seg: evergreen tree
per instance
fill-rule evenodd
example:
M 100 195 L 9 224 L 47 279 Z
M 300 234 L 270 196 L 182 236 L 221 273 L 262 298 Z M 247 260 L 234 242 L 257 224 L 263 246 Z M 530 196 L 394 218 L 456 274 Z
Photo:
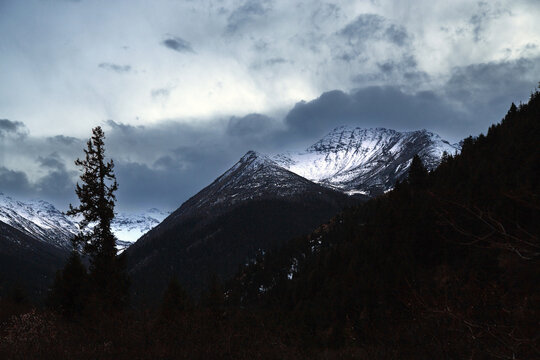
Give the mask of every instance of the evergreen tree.
M 408 179 L 409 184 L 413 187 L 420 188 L 426 186 L 428 176 L 428 172 L 419 156 L 415 155 L 412 160 L 409 170 Z
M 78 252 L 73 251 L 63 270 L 57 272 L 51 294 L 48 300 L 49 305 L 59 309 L 65 316 L 70 317 L 82 314 L 85 308 L 86 302 L 87 272 L 86 268 L 82 262 Z
M 82 215 L 83 219 L 80 223 L 80 232 L 73 240 L 75 249 L 82 247 L 83 251 L 90 257 L 90 276 L 92 284 L 94 298 L 106 308 L 119 308 L 126 304 L 128 283 L 124 268 L 125 259 L 118 257 L 115 242 L 115 237 L 111 230 L 111 223 L 114 217 L 114 207 L 116 199 L 114 194 L 118 186 L 113 170 L 115 165 L 111 159 L 108 163 L 105 159 L 104 132 L 99 126 L 92 130 L 92 136 L 88 141 L 84 160 L 78 159 L 74 163 L 81 168 L 82 173 L 80 177 L 82 184 L 76 183 L 76 193 L 81 204 L 76 208 L 71 205 L 67 214 L 73 216 Z
M 74 216 L 82 213 L 84 218 L 80 223 L 81 231 L 74 240 L 77 249 L 81 244 L 84 250 L 94 261 L 101 257 L 112 257 L 116 255 L 115 240 L 110 228 L 111 222 L 114 217 L 115 192 L 118 187 L 113 171 L 114 165 L 113 161 L 105 162 L 104 131 L 98 126 L 92 130 L 93 134 L 87 143 L 87 147 L 84 151 L 86 156 L 84 160 L 76 159 L 75 164 L 81 167 L 83 172 L 81 176 L 82 186 L 77 182 L 76 193 L 80 201 L 80 205 L 74 208 L 70 203 L 70 209 L 66 214 Z M 89 232 L 85 231 L 89 224 L 94 224 L 93 230 Z

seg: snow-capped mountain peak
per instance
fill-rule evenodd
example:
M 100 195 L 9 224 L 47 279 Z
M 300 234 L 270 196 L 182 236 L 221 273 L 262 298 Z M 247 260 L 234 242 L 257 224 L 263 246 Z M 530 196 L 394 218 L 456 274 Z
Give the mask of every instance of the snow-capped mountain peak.
M 140 237 L 163 221 L 170 213 L 169 212 L 165 212 L 155 208 L 152 208 L 144 212 L 128 213 L 118 213 L 113 220 L 111 227 L 113 232 L 117 239 L 117 246 L 119 250 L 123 250 L 138 240 Z
M 51 243 L 57 247 L 67 249 L 71 248 L 70 240 L 78 230 L 77 225 L 51 204 L 42 200 L 21 201 L 0 193 L 0 221 L 1 221 L 41 241 Z
M 439 163 L 444 151 L 452 155 L 459 151 L 459 147 L 442 139 L 436 134 L 423 130 L 403 132 L 382 128 L 363 128 L 342 126 L 334 129 L 320 140 L 302 152 L 294 153 L 286 153 L 275 155 L 271 158 L 281 166 L 297 174 L 322 185 L 339 189 L 347 193 L 363 193 L 373 195 L 382 193 L 390 189 L 394 184 L 396 180 L 401 180 L 405 175 L 411 160 L 414 155 L 418 154 L 429 169 L 435 168 Z
M 268 156 L 254 151 L 248 151 L 240 160 L 208 186 L 184 203 L 174 215 L 176 217 L 186 213 L 196 213 L 203 212 L 210 208 L 214 209 L 220 205 L 229 206 L 245 200 L 269 197 L 282 197 L 295 194 L 315 185 L 310 181 L 286 169 L 278 164 Z

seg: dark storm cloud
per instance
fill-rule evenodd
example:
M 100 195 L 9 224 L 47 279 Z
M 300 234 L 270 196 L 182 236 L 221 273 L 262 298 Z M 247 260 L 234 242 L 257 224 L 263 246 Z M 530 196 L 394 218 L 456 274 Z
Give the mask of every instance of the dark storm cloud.
M 10 136 L 23 137 L 28 135 L 28 131 L 26 127 L 23 122 L 17 121 L 12 121 L 8 119 L 0 119 L 0 138 Z
M 66 157 L 70 166 L 75 158 L 74 151 L 82 148 L 82 141 L 75 138 L 60 136 L 41 138 L 29 136 L 22 138 L 12 138 L 9 142 L 0 143 L 0 156 L 5 149 L 10 157 L 17 156 L 23 164 L 27 164 L 25 168 L 37 168 L 39 177 L 33 179 L 24 171 L 16 170 L 0 164 L 0 191 L 22 198 L 35 198 L 49 201 L 60 207 L 65 207 L 67 202 L 73 201 L 75 197 L 74 191 L 76 172 L 66 166 Z M 0 162 L 6 158 L 0 157 Z M 49 154 L 47 155 L 36 155 L 38 154 Z
M 0 166 L 0 191 L 7 194 L 20 195 L 25 195 L 29 193 L 31 189 L 29 181 L 27 176 L 24 172 L 20 171 L 16 171 L 5 168 L 7 167 Z
M 518 102 L 522 100 L 526 100 L 540 80 L 540 57 L 527 59 L 523 58 L 514 61 L 482 63 L 453 69 L 452 74 L 444 89 L 448 98 L 468 109 L 471 113 L 483 116 L 492 122 L 496 122 L 504 116 L 511 102 Z M 483 131 L 481 127 L 485 127 L 490 124 L 479 116 L 476 122 L 478 131 Z
M 187 41 L 179 37 L 170 37 L 162 41 L 162 46 L 163 45 L 168 48 L 177 52 L 184 53 L 193 53 L 194 51 L 191 44 Z
M 231 117 L 228 123 L 227 128 L 227 134 L 232 136 L 239 137 L 243 137 L 259 135 L 263 135 L 273 128 L 275 121 L 271 118 L 267 116 L 260 114 L 253 113 L 255 114 L 249 114 L 243 117 Z
M 118 196 L 118 204 L 125 209 L 131 209 L 157 207 L 173 210 L 180 206 L 183 202 L 206 186 L 234 163 L 241 154 L 231 156 L 230 152 L 223 148 L 218 152 L 207 152 L 202 149 L 190 147 L 172 149 L 168 154 L 158 157 L 153 164 L 146 164 L 141 162 L 125 161 L 116 161 L 115 171 L 119 185 Z
M 350 125 L 364 127 L 385 127 L 400 130 L 406 129 L 427 128 L 434 130 L 449 130 L 453 121 L 458 121 L 464 117 L 442 98 L 433 92 L 425 91 L 412 94 L 405 93 L 397 87 L 385 86 L 372 86 L 357 90 L 348 94 L 338 90 L 325 93 L 318 98 L 309 102 L 299 102 L 288 114 L 285 120 L 292 134 L 318 136 L 332 128 L 341 125 Z
M 75 198 L 75 192 L 74 194 L 75 184 L 72 177 L 76 174 L 75 173 L 66 171 L 65 170 L 54 170 L 41 177 L 37 183 L 32 187 L 34 187 L 38 197 L 45 200 L 52 201 L 73 202 Z
M 130 65 L 120 65 L 112 63 L 101 63 L 97 66 L 105 70 L 112 71 L 118 73 L 126 73 L 131 71 L 132 69 Z
M 242 5 L 233 10 L 228 17 L 227 20 L 226 32 L 230 34 L 237 32 L 247 25 L 254 23 L 263 17 L 270 9 L 268 5 L 268 1 L 252 0 L 248 0 Z
M 40 165 L 45 168 L 51 169 L 59 171 L 63 171 L 67 170 L 65 165 L 60 158 L 58 154 L 58 153 L 55 152 L 45 157 L 39 156 L 37 160 Z
M 540 58 L 534 59 L 520 59 L 516 61 L 478 64 L 455 68 L 449 81 L 438 91 L 404 92 L 402 88 L 391 86 L 374 86 L 366 87 L 347 93 L 337 90 L 324 93 L 318 98 L 308 102 L 298 102 L 286 117 L 285 121 L 289 128 L 288 136 L 298 137 L 303 135 L 318 136 L 332 127 L 346 124 L 364 127 L 387 127 L 397 129 L 410 129 L 425 128 L 457 140 L 470 134 L 475 135 L 487 130 L 490 125 L 499 121 L 504 115 L 512 102 L 526 99 L 540 79 Z M 389 63 L 380 65 L 382 72 L 394 72 L 395 64 Z M 427 76 L 420 73 L 410 73 L 410 77 Z
M 152 168 L 146 164 L 134 162 L 119 162 L 115 169 L 117 178 L 119 183 L 118 198 L 118 205 L 126 209 L 141 209 L 155 207 L 170 209 L 175 209 L 181 205 L 181 203 L 200 189 L 201 184 L 194 185 L 193 182 L 197 182 L 197 177 L 189 175 L 174 168 Z

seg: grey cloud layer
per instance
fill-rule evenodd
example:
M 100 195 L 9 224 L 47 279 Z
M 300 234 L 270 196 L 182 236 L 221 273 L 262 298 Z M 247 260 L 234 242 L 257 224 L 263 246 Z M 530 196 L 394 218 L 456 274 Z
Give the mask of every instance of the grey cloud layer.
M 453 140 L 458 140 L 469 135 L 476 135 L 486 130 L 490 124 L 498 122 L 504 115 L 512 102 L 525 101 L 540 79 L 540 58 L 533 59 L 520 59 L 516 61 L 478 64 L 454 69 L 452 75 L 445 85 L 436 91 L 404 92 L 400 87 L 390 86 L 370 86 L 347 93 L 338 90 L 325 93 L 315 100 L 299 103 L 288 113 L 286 120 L 291 132 L 319 135 L 329 127 L 345 124 L 357 125 L 365 127 L 386 127 L 402 130 L 427 128 Z
M 93 1 L 82 1 L 75 5 L 65 1 L 7 0 L 0 16 L 0 42 L 4 45 L 0 65 L 0 107 L 6 111 L 1 116 L 23 120 L 32 132 L 52 135 L 52 129 L 68 129 L 65 135 L 79 135 L 96 121 L 109 118 L 130 124 L 152 123 L 175 118 L 209 118 L 218 114 L 267 113 L 284 111 L 302 98 L 310 99 L 336 88 L 350 94 L 357 87 L 398 87 L 408 93 L 418 89 L 436 91 L 450 75 L 453 68 L 477 63 L 538 56 L 540 40 L 538 27 L 533 24 L 540 14 L 538 0 L 509 0 L 474 2 L 459 0 L 434 3 L 428 0 L 400 1 L 355 1 L 221 0 L 217 1 L 117 0 L 104 7 Z M 46 120 L 37 109 L 46 109 Z M 79 121 L 69 122 L 75 115 Z
M 8 119 L 0 119 L 0 138 L 8 136 L 18 136 L 16 137 L 26 136 L 28 131 L 27 131 L 26 127 L 23 122 L 17 121 L 12 121 Z

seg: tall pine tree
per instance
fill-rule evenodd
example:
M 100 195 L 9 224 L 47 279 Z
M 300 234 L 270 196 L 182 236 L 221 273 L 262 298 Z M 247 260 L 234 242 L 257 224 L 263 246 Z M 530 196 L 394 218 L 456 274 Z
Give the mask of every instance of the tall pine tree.
M 90 279 L 93 296 L 99 306 L 106 310 L 118 309 L 126 304 L 128 283 L 124 268 L 124 259 L 117 256 L 117 250 L 115 244 L 115 237 L 111 230 L 111 223 L 114 217 L 115 193 L 118 187 L 114 171 L 114 164 L 112 160 L 105 161 L 105 147 L 104 143 L 105 135 L 102 129 L 98 126 L 92 130 L 92 136 L 88 141 L 84 159 L 76 159 L 75 164 L 81 168 L 81 184 L 77 183 L 76 192 L 80 202 L 79 206 L 75 207 L 70 204 L 70 208 L 67 214 L 73 216 L 82 215 L 83 219 L 80 223 L 80 233 L 73 239 L 75 249 L 81 248 L 90 257 Z

